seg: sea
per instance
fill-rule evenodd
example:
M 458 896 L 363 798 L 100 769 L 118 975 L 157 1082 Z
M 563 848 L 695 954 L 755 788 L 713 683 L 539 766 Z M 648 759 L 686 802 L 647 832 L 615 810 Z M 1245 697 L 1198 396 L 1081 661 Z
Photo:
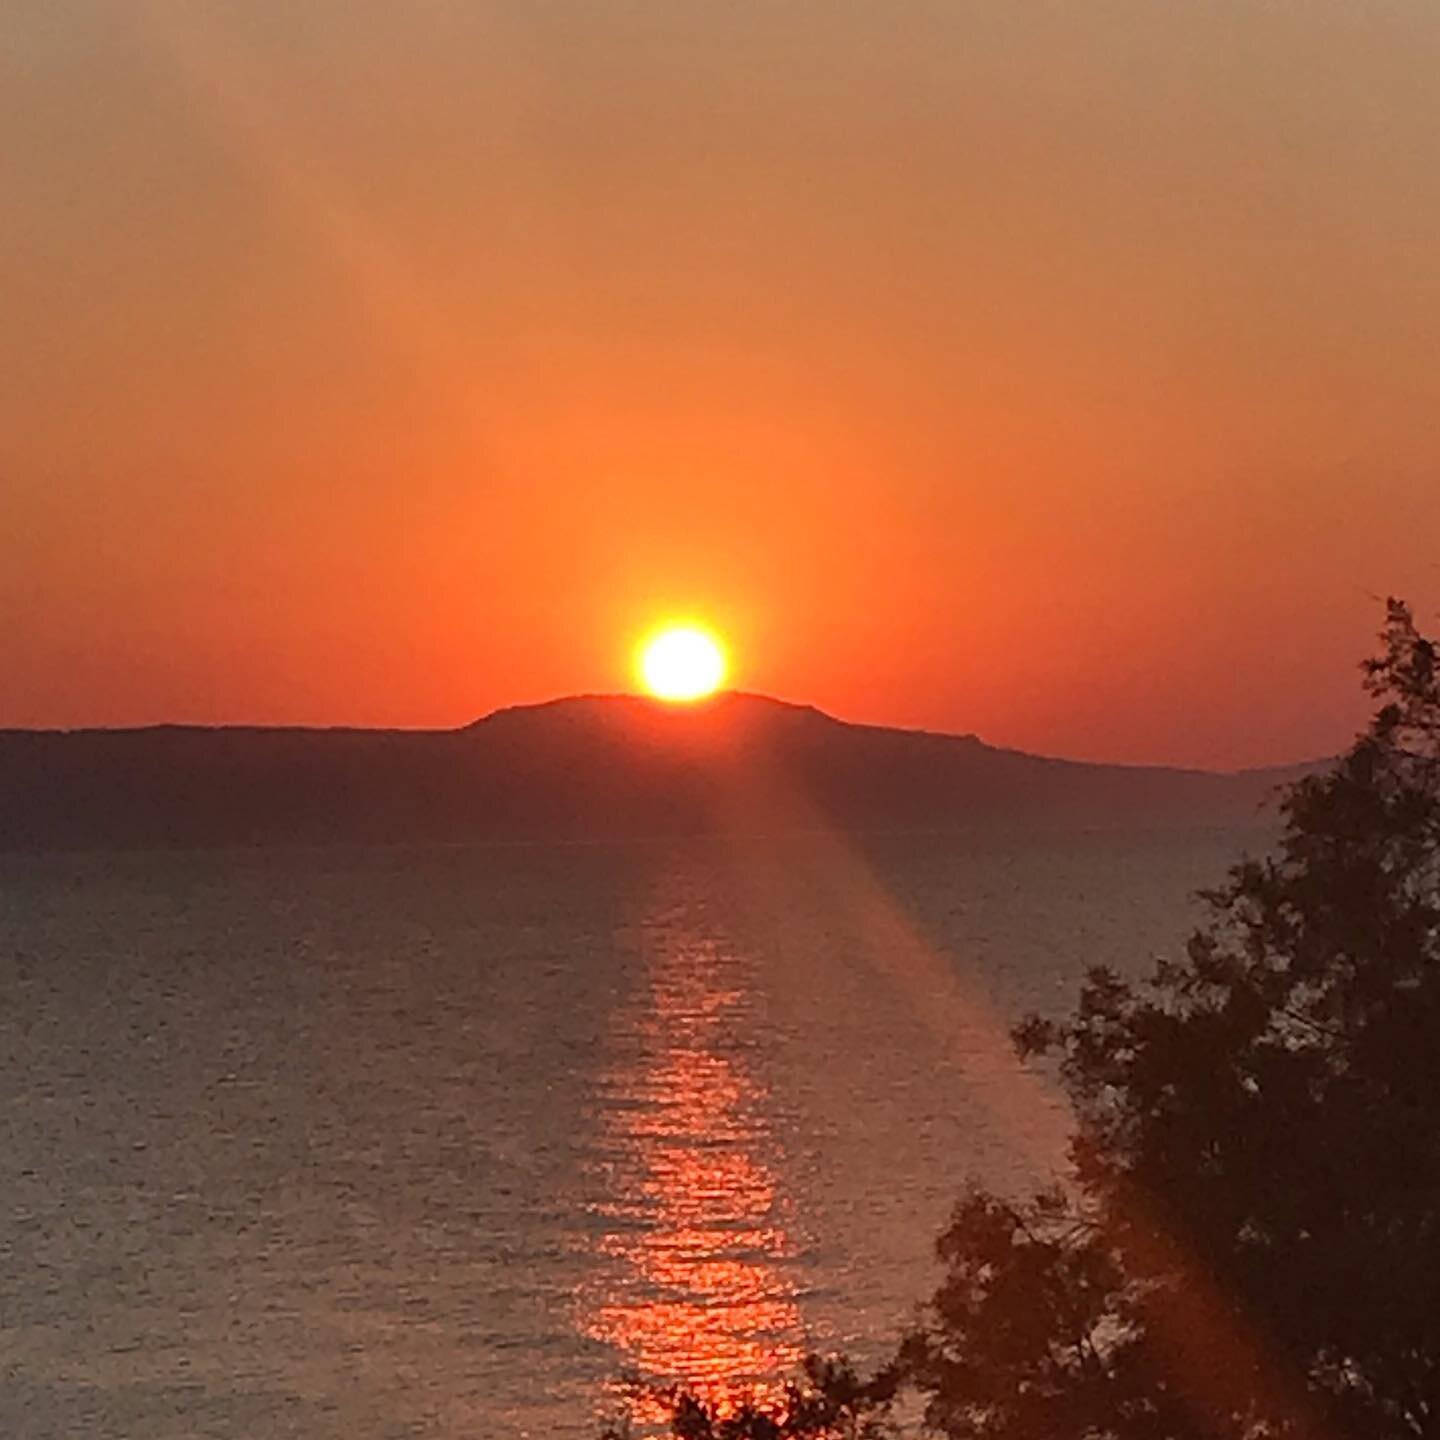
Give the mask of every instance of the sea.
M 845 836 L 819 833 L 606 845 L 288 849 L 0 857 L 0 1433 L 15 1440 L 197 1440 L 591 1437 L 617 1417 L 644 1431 L 658 1420 L 647 1386 L 679 1382 L 721 1402 L 772 1392 L 808 1351 L 881 1359 L 941 1277 L 933 1243 L 967 1185 L 1018 1193 L 1062 1175 L 1070 1116 L 1052 1073 L 1017 1061 L 1007 1034 L 1025 1013 L 1064 1014 L 1090 965 L 1137 977 L 1180 949 L 1201 912 L 1194 894 L 1271 840 L 1258 829 Z

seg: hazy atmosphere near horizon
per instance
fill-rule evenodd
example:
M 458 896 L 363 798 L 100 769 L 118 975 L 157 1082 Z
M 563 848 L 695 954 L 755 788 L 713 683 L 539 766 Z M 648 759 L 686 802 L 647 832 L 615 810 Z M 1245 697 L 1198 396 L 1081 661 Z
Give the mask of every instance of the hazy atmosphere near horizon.
M 1385 593 L 1438 603 L 1440 123 L 1440 11 L 1424 0 L 1051 3 L 726 4 L 645 0 L 214 3 L 7 0 L 0 8 L 0 510 L 8 545 L 0 582 L 0 725 L 67 726 L 182 721 L 451 726 L 508 703 L 627 688 L 630 643 L 658 614 L 700 614 L 732 640 L 737 684 L 865 720 L 968 732 L 1031 751 L 1115 760 L 1242 766 L 1335 753 L 1363 717 L 1348 665 L 1365 648 Z
M 0 1440 L 1440 1440 L 1440 0 L 0 0 Z

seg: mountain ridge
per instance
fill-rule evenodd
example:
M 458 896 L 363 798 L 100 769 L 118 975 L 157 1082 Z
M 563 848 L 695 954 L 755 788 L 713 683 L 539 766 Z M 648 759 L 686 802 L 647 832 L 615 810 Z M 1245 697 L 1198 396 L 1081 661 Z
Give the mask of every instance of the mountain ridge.
M 755 832 L 808 827 L 961 829 L 979 824 L 1194 824 L 1253 820 L 1268 793 L 1314 764 L 1224 773 L 1170 766 L 1121 766 L 1044 756 L 990 745 L 977 736 L 852 723 L 810 706 L 737 691 L 677 707 L 634 695 L 582 695 L 499 709 L 453 730 L 404 730 L 351 727 L 157 725 L 120 729 L 0 730 L 0 848 L 16 850 L 307 843 L 584 839 L 693 834 L 736 826 Z

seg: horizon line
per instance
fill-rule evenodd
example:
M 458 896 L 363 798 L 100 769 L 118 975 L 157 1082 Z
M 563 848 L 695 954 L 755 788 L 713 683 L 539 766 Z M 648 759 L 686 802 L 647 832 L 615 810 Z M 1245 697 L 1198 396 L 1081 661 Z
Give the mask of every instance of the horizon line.
M 229 732 L 327 735 L 358 734 L 459 737 L 501 716 L 539 711 L 582 702 L 623 702 L 641 705 L 660 713 L 673 713 L 678 719 L 699 714 L 725 700 L 748 700 L 811 715 L 847 729 L 881 731 L 921 738 L 972 742 L 992 751 L 1069 765 L 1128 770 L 1150 770 L 1224 777 L 1310 770 L 1331 763 L 1341 753 L 1260 764 L 1215 768 L 1178 762 L 1106 760 L 1045 753 L 990 741 L 974 731 L 937 730 L 926 726 L 897 724 L 846 719 L 811 703 L 740 689 L 723 689 L 695 701 L 669 701 L 638 691 L 599 691 L 564 694 L 537 701 L 524 701 L 503 705 L 454 726 L 357 724 L 351 723 L 157 720 L 115 725 L 28 726 L 0 725 L 0 737 L 130 735 L 163 732 Z

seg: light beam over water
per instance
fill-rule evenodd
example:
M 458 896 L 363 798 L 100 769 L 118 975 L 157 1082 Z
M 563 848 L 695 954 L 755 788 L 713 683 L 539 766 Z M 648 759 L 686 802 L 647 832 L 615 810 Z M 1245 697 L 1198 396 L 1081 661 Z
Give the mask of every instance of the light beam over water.
M 753 1030 L 755 998 L 742 958 L 709 935 L 685 903 L 663 893 L 638 928 L 645 982 L 615 1015 L 612 1031 L 615 1059 L 598 1088 L 595 1157 L 597 1248 L 604 1259 L 600 1278 L 580 1298 L 578 1324 L 584 1333 L 617 1349 L 622 1363 L 648 1382 L 682 1383 L 721 1404 L 775 1386 L 775 1377 L 793 1369 L 805 1350 L 792 1267 L 797 1249 L 787 1226 L 787 1202 L 775 1179 L 782 1142 L 767 1111 L 768 1094 L 757 1072 L 745 1063 L 744 1040 Z M 655 1420 L 653 1407 L 632 1400 L 633 1419 Z

